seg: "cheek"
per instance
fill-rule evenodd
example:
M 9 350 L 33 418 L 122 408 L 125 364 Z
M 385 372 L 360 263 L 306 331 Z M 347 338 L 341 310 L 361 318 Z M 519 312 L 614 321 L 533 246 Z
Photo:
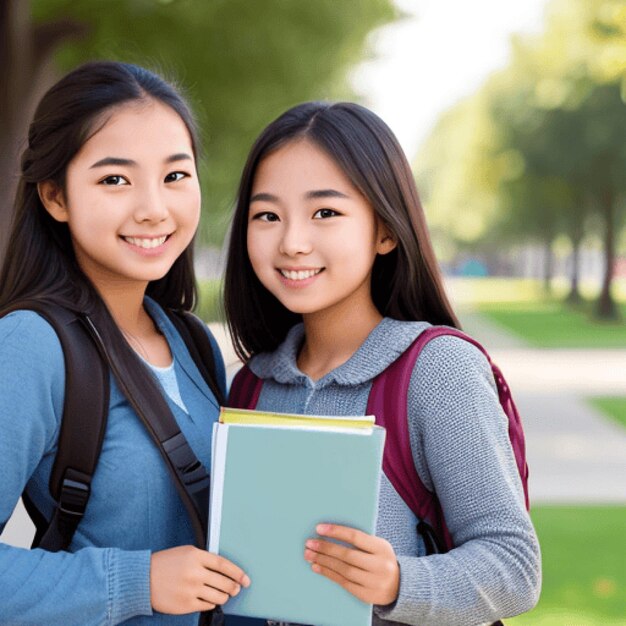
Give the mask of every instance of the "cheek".
M 181 207 L 189 217 L 190 222 L 194 221 L 199 222 L 201 210 L 202 198 L 200 187 L 196 180 L 196 185 L 191 186 L 185 190 L 184 195 L 181 199 Z
M 263 246 L 262 246 L 258 236 L 254 231 L 249 228 L 247 235 L 247 248 L 248 256 L 254 272 L 258 275 L 261 264 L 260 262 L 263 257 Z
M 357 228 L 353 228 L 341 238 L 340 245 L 333 245 L 334 254 L 343 260 L 349 259 L 352 266 L 361 268 L 370 268 L 373 264 L 377 253 L 376 248 L 376 233 L 367 225 L 363 225 Z
M 260 232 L 254 227 L 248 229 L 247 238 L 247 250 L 250 263 L 254 272 L 257 277 L 266 288 L 270 288 L 272 279 L 274 274 L 274 266 L 273 262 L 275 249 L 272 236 L 267 232 Z
M 190 219 L 190 223 L 193 227 L 194 233 L 199 224 L 201 215 L 201 195 L 198 193 L 192 206 L 191 216 Z

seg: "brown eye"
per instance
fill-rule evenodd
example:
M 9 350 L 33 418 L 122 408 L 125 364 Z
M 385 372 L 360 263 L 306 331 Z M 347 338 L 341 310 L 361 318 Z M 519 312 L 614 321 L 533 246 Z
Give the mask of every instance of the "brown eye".
M 111 175 L 101 180 L 99 183 L 106 186 L 117 186 L 126 185 L 130 184 L 127 179 L 120 175 Z
M 254 215 L 253 220 L 256 220 L 270 222 L 275 222 L 279 221 L 279 217 L 276 213 L 265 211 L 267 212 L 262 212 Z
M 187 173 L 178 171 L 179 172 L 174 172 L 170 173 L 165 177 L 164 182 L 168 183 L 172 182 L 176 182 L 185 178 L 189 176 Z
M 338 212 L 332 209 L 325 208 L 317 210 L 312 218 L 316 219 L 325 219 L 336 216 L 340 215 Z

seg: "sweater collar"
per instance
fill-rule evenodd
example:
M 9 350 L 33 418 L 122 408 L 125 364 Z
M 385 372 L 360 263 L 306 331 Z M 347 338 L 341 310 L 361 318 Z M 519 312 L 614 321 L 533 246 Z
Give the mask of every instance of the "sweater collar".
M 350 386 L 367 382 L 382 372 L 402 354 L 422 331 L 430 325 L 424 322 L 404 322 L 385 317 L 371 332 L 354 354 L 344 363 L 315 382 L 297 368 L 297 357 L 304 338 L 304 325 L 301 323 L 291 328 L 282 344 L 274 352 L 257 355 L 249 363 L 250 369 L 261 379 L 272 379 L 281 384 L 303 385 L 319 388 L 332 384 Z

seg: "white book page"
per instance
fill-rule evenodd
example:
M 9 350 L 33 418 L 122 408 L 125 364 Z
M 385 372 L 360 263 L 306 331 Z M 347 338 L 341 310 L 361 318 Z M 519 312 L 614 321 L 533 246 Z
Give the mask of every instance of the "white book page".
M 213 425 L 212 448 L 211 486 L 209 515 L 209 540 L 208 551 L 218 555 L 219 549 L 222 511 L 223 489 L 225 472 L 229 425 L 216 423 Z

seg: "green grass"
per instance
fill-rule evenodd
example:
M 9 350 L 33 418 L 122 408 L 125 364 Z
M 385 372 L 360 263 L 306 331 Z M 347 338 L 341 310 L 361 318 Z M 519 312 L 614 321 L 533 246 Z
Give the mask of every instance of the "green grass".
M 616 421 L 626 428 L 626 397 L 616 397 L 608 396 L 606 397 L 596 397 L 590 399 L 591 404 Z
M 565 304 L 562 299 L 567 292 L 567 283 L 555 284 L 553 296 L 547 297 L 539 281 L 524 279 L 483 278 L 479 279 L 453 279 L 448 283 L 452 298 L 462 315 L 463 310 L 475 309 L 500 326 L 534 346 L 552 348 L 626 348 L 626 287 L 623 281 L 616 282 L 614 291 L 622 317 L 622 322 L 604 322 L 593 318 L 593 292 L 589 285 L 584 286 L 583 293 L 588 300 L 576 307 Z
M 455 277 L 445 280 L 455 305 L 461 308 L 468 303 L 472 305 L 543 302 L 547 298 L 542 282 L 535 279 L 494 277 L 476 278 L 464 278 Z M 552 294 L 549 299 L 559 301 L 564 299 L 569 290 L 569 284 L 562 280 L 555 280 L 552 284 Z M 618 278 L 613 281 L 613 294 L 617 301 L 626 302 L 626 278 Z M 580 290 L 584 299 L 591 301 L 598 296 L 598 285 L 591 283 L 582 283 Z
M 222 284 L 220 280 L 205 280 L 203 281 L 198 281 L 198 305 L 196 306 L 195 313 L 206 322 L 222 321 L 224 318 L 222 307 L 222 297 L 221 290 Z
M 575 308 L 557 301 L 543 302 L 492 304 L 482 304 L 477 309 L 493 321 L 534 346 L 552 348 L 626 348 L 626 322 L 602 322 L 591 318 L 591 304 Z M 622 303 L 620 307 L 622 319 L 626 319 L 626 304 Z
M 626 551 L 626 506 L 597 506 L 579 507 L 557 506 L 536 506 L 531 513 L 541 544 L 543 568 L 543 583 L 540 601 L 534 610 L 521 616 L 505 620 L 506 626 L 592 626 L 608 624 L 615 626 L 626 624 L 626 562 L 624 558 Z

